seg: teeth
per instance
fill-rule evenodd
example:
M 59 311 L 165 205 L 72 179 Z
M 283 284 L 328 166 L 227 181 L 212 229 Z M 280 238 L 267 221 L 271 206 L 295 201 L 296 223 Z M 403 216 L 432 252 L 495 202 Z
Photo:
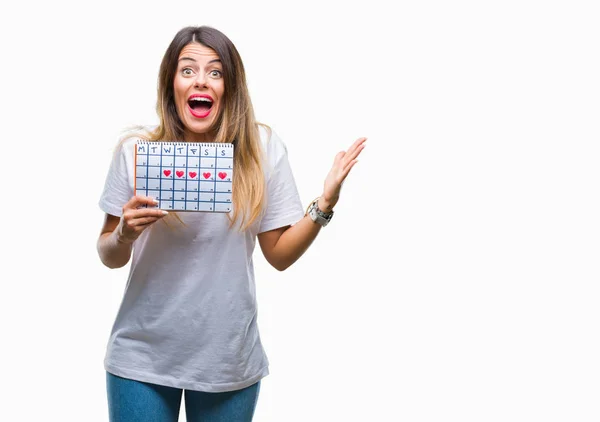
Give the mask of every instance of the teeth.
M 194 101 L 202 101 L 211 103 L 213 102 L 209 99 L 204 97 L 194 97 L 189 100 Z

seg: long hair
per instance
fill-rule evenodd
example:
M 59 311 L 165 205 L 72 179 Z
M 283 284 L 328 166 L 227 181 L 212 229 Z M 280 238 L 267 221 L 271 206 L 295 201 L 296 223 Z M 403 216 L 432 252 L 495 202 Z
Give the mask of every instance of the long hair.
M 234 172 L 232 184 L 232 195 L 233 211 L 230 217 L 232 227 L 239 218 L 241 230 L 245 230 L 254 223 L 261 213 L 265 197 L 265 182 L 262 165 L 262 151 L 258 126 L 262 125 L 270 132 L 269 127 L 256 121 L 247 86 L 245 72 L 242 60 L 234 44 L 221 32 L 211 27 L 205 26 L 193 27 L 189 26 L 182 29 L 177 33 L 164 54 L 160 67 L 158 81 L 158 96 L 156 108 L 159 119 L 159 126 L 148 133 L 139 133 L 135 135 L 150 141 L 183 141 L 185 128 L 177 112 L 174 95 L 174 80 L 177 69 L 179 56 L 184 47 L 191 43 L 199 43 L 214 50 L 221 60 L 225 87 L 220 112 L 210 130 L 213 134 L 215 143 L 234 143 Z

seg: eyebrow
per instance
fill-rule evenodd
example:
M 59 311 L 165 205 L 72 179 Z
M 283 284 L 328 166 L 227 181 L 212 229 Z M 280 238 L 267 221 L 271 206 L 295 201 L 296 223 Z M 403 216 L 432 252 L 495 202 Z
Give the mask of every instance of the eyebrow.
M 178 60 L 180 61 L 187 60 L 191 61 L 196 62 L 196 60 L 190 57 L 182 57 Z M 206 64 L 210 64 L 216 62 L 222 63 L 220 59 L 214 59 L 210 61 Z

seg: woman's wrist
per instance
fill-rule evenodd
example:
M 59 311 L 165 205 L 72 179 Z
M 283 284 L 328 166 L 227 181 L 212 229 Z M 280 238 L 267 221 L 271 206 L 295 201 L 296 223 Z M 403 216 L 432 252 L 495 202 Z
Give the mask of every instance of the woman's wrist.
M 318 202 L 318 206 L 319 210 L 325 213 L 328 213 L 332 211 L 337 202 L 337 198 L 333 199 L 328 199 L 324 197 L 323 195 L 319 197 Z

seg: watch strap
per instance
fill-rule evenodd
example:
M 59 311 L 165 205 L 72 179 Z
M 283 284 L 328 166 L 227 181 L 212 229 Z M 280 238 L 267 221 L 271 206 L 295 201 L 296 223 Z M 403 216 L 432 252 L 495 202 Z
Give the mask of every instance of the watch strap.
M 330 222 L 334 214 L 333 210 L 327 213 L 324 212 L 318 208 L 318 200 L 321 198 L 319 197 L 312 201 L 308 208 L 307 213 L 311 218 L 315 222 L 319 224 L 324 227 Z

